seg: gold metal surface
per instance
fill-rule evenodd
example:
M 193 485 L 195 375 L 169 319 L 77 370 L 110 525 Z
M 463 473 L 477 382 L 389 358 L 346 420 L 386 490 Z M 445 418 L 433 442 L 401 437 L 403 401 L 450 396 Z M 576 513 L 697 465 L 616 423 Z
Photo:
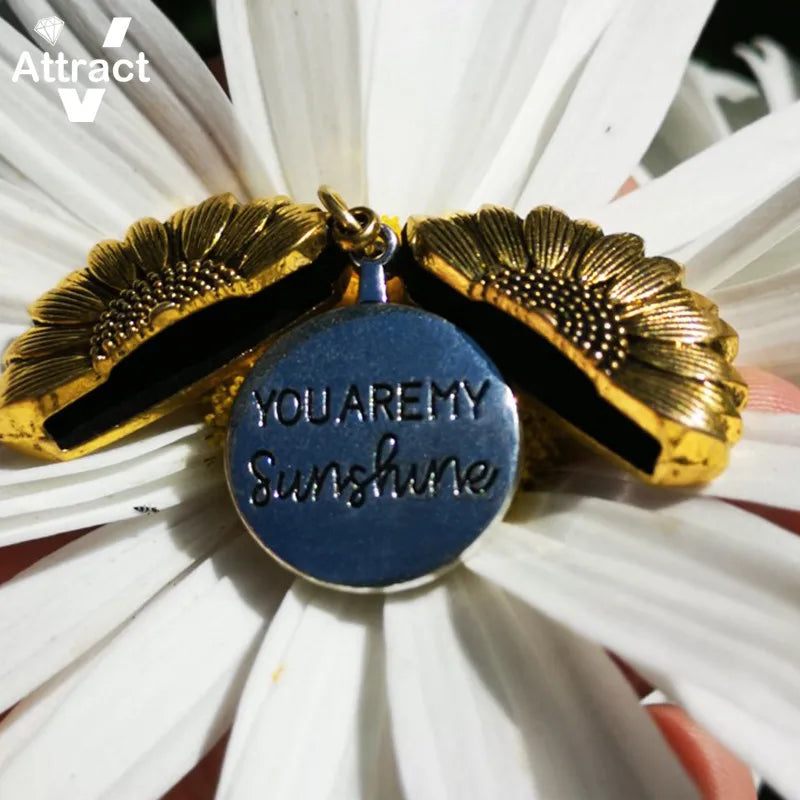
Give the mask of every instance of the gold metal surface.
M 319 186 L 318 195 L 320 201 L 331 217 L 331 238 L 343 250 L 354 255 L 372 253 L 373 246 L 377 243 L 381 233 L 381 220 L 372 209 L 364 206 L 349 208 L 342 197 L 328 185 Z
M 251 297 L 318 258 L 327 244 L 327 216 L 314 206 L 293 204 L 288 198 L 270 198 L 239 205 L 231 194 L 214 196 L 196 206 L 179 211 L 165 223 L 143 218 L 130 227 L 123 241 L 102 241 L 89 253 L 87 267 L 73 273 L 29 308 L 35 325 L 8 347 L 3 360 L 5 369 L 0 380 L 0 440 L 12 447 L 44 457 L 67 459 L 91 452 L 124 436 L 205 393 L 227 374 L 235 374 L 238 361 L 249 356 L 241 353 L 221 369 L 85 443 L 68 449 L 59 448 L 44 425 L 52 416 L 108 381 L 115 368 L 143 345 L 186 317 L 232 298 Z M 227 332 L 219 330 L 221 341 Z
M 682 286 L 682 267 L 671 259 L 645 256 L 643 240 L 629 233 L 606 235 L 593 222 L 573 221 L 560 211 L 546 206 L 533 209 L 524 220 L 508 209 L 488 205 L 475 214 L 458 213 L 443 217 L 411 217 L 405 233 L 416 261 L 464 296 L 498 308 L 544 338 L 591 379 L 596 396 L 613 407 L 659 443 L 660 450 L 651 469 L 634 469 L 650 483 L 684 485 L 708 481 L 727 465 L 728 449 L 741 435 L 740 412 L 747 400 L 747 385 L 732 364 L 739 340 L 732 328 L 720 319 L 713 303 Z M 585 437 L 586 431 L 573 425 L 575 432 Z M 613 456 L 619 455 L 612 446 L 604 449 Z
M 523 220 L 507 209 L 488 205 L 475 214 L 458 213 L 443 217 L 411 217 L 404 233 L 416 269 L 468 305 L 467 317 L 454 323 L 469 322 L 480 304 L 546 343 L 587 380 L 585 396 L 567 398 L 574 404 L 606 404 L 654 443 L 656 457 L 645 467 L 623 453 L 624 434 L 598 445 L 596 430 L 569 417 L 555 400 L 527 415 L 541 428 L 542 413 L 568 418 L 563 429 L 593 444 L 653 484 L 684 485 L 708 481 L 725 468 L 729 448 L 741 435 L 740 412 L 747 400 L 747 386 L 732 364 L 739 339 L 709 300 L 682 286 L 682 267 L 668 258 L 645 256 L 642 239 L 632 234 L 605 235 L 593 222 L 574 221 L 552 207 L 537 207 Z M 218 423 L 241 378 L 272 340 L 269 336 L 199 378 L 178 386 L 173 394 L 75 446 L 61 447 L 47 429 L 48 422 L 107 383 L 140 347 L 155 345 L 159 335 L 186 319 L 229 299 L 256 297 L 306 265 L 318 263 L 330 239 L 349 252 L 379 247 L 380 219 L 369 209 L 351 208 L 328 186 L 319 192 L 325 211 L 282 198 L 261 199 L 241 205 L 230 195 L 219 195 L 177 213 L 165 223 L 146 218 L 132 225 L 123 241 L 102 241 L 89 254 L 88 263 L 31 306 L 33 326 L 6 350 L 0 382 L 0 442 L 41 457 L 64 459 L 83 455 L 117 440 L 177 408 L 209 396 Z M 356 301 L 357 275 L 346 269 L 319 308 Z M 531 475 L 562 446 L 559 434 L 528 449 Z M 392 301 L 406 302 L 408 251 L 388 286 Z M 547 364 L 525 362 L 525 352 L 513 355 L 527 373 L 548 380 Z M 443 314 L 424 291 L 410 293 L 414 302 Z M 520 342 L 504 340 L 502 347 L 512 351 Z M 496 360 L 504 353 L 486 349 Z

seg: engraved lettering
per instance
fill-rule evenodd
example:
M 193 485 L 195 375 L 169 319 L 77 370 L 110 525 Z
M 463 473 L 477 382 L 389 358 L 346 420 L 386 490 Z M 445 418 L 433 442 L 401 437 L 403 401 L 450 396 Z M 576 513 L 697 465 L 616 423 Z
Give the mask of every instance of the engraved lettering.
M 480 412 L 480 405 L 487 393 L 491 382 L 488 379 L 483 381 L 481 385 L 478 389 L 477 393 L 474 393 L 469 383 L 465 381 L 462 384 L 467 395 L 472 405 L 472 409 L 473 419 L 478 419 Z
M 307 476 L 299 469 L 287 471 L 279 468 L 278 459 L 271 451 L 257 450 L 250 459 L 249 468 L 256 481 L 251 494 L 251 503 L 261 508 L 272 501 L 315 502 L 323 498 L 326 487 L 328 496 L 336 500 L 343 500 L 349 508 L 360 509 L 369 498 L 437 497 L 448 493 L 455 497 L 463 495 L 485 496 L 496 483 L 500 469 L 484 459 L 463 465 L 458 457 L 453 455 L 404 465 L 399 461 L 400 451 L 399 438 L 395 433 L 385 433 L 378 441 L 370 460 L 370 468 L 358 463 L 346 467 L 334 460 L 324 466 L 312 465 Z
M 401 382 L 398 398 L 398 421 L 420 421 L 424 419 L 423 414 L 418 410 L 412 410 L 412 408 L 420 404 L 420 396 L 419 392 L 422 388 L 422 383 L 418 381 Z
M 377 421 L 379 417 L 379 411 L 382 411 L 388 421 L 394 421 L 395 417 L 392 407 L 395 396 L 394 388 L 390 384 L 382 383 L 373 383 L 370 387 L 370 417 L 373 421 Z
M 266 401 L 265 402 L 258 391 L 254 389 L 253 396 L 257 408 L 259 412 L 259 427 L 265 427 L 272 407 L 274 406 L 277 394 L 275 390 L 270 391 Z
M 298 423 L 303 415 L 303 404 L 301 396 L 299 392 L 293 389 L 285 389 L 280 392 L 276 405 L 277 419 L 283 425 L 288 426 L 292 426 Z
M 336 421 L 340 424 L 344 423 L 348 415 L 351 411 L 357 413 L 360 421 L 364 422 L 366 417 L 364 406 L 357 386 L 353 383 L 348 389 L 339 415 Z
M 271 498 L 271 490 L 269 478 L 265 471 L 266 468 L 275 464 L 275 457 L 271 452 L 264 450 L 257 450 L 250 459 L 249 467 L 251 472 L 256 479 L 256 484 L 251 494 L 251 501 L 255 506 L 262 507 L 268 505 Z
M 449 401 L 449 413 L 447 418 L 452 421 L 458 419 L 459 415 L 459 406 L 460 390 L 464 382 L 460 381 L 454 381 L 443 390 L 435 381 L 432 381 L 430 393 L 431 397 L 430 410 L 431 408 L 431 419 L 435 420 L 439 418 L 439 411 L 438 400 Z
M 327 423 L 330 419 L 331 413 L 331 388 L 327 386 L 321 391 L 321 408 L 315 416 L 315 390 L 311 387 L 306 388 L 304 395 L 305 413 L 305 418 L 312 424 L 319 425 Z
M 486 379 L 476 388 L 466 380 L 439 381 L 433 380 L 421 381 L 417 380 L 393 383 L 375 382 L 360 386 L 356 384 L 337 390 L 330 386 L 297 388 L 285 387 L 253 391 L 252 395 L 259 414 L 259 427 L 266 427 L 270 418 L 287 427 L 303 422 L 321 426 L 328 423 L 341 424 L 347 421 L 376 422 L 385 420 L 392 422 L 436 422 L 442 420 L 455 421 L 465 418 L 476 420 L 482 415 L 484 402 L 490 389 L 491 381 Z
M 477 495 L 482 495 L 491 490 L 497 479 L 499 471 L 488 462 L 483 460 L 479 460 L 468 466 L 465 472 L 465 477 L 471 493 Z

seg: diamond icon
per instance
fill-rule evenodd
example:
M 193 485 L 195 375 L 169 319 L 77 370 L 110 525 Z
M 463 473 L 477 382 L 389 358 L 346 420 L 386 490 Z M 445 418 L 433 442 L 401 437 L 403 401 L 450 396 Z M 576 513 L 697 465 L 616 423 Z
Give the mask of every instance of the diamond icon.
M 52 45 L 55 45 L 62 32 L 65 22 L 56 16 L 50 16 L 38 20 L 34 28 L 34 32 L 38 34 Z

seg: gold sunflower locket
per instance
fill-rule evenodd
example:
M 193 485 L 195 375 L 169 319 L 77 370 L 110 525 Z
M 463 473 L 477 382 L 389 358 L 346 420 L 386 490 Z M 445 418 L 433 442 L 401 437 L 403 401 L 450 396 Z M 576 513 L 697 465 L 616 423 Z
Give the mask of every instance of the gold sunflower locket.
M 645 256 L 643 240 L 632 234 L 605 235 L 594 223 L 572 220 L 556 209 L 538 206 L 523 219 L 505 208 L 488 206 L 473 214 L 410 218 L 391 264 L 390 295 L 446 319 L 471 337 L 493 361 L 519 397 L 531 395 L 553 411 L 568 429 L 653 484 L 686 485 L 709 481 L 726 467 L 729 448 L 741 435 L 740 412 L 747 400 L 747 386 L 732 364 L 739 340 L 708 299 L 682 286 L 680 265 L 667 258 Z M 230 195 L 219 195 L 177 213 L 164 224 L 147 218 L 132 225 L 123 241 L 103 241 L 90 252 L 87 267 L 73 273 L 30 307 L 33 326 L 7 348 L 0 386 L 0 438 L 7 445 L 44 458 L 66 459 L 92 452 L 199 398 L 233 375 L 243 375 L 284 329 L 355 299 L 356 271 L 346 250 L 360 247 L 374 235 L 375 223 L 361 212 L 346 216 L 277 197 L 240 204 Z M 385 342 L 386 360 L 392 359 L 392 342 Z

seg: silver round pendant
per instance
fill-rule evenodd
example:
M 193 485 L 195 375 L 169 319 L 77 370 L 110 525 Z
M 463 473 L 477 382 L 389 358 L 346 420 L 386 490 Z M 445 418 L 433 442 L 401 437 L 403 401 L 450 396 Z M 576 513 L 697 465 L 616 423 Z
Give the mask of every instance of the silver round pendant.
M 233 407 L 225 457 L 229 486 L 241 518 L 254 536 L 279 562 L 313 581 L 348 590 L 378 590 L 418 584 L 458 562 L 462 554 L 506 508 L 516 486 L 519 462 L 519 428 L 515 398 L 490 360 L 470 338 L 446 320 L 417 308 L 377 302 L 349 306 L 315 318 L 286 333 L 256 364 L 242 386 Z

